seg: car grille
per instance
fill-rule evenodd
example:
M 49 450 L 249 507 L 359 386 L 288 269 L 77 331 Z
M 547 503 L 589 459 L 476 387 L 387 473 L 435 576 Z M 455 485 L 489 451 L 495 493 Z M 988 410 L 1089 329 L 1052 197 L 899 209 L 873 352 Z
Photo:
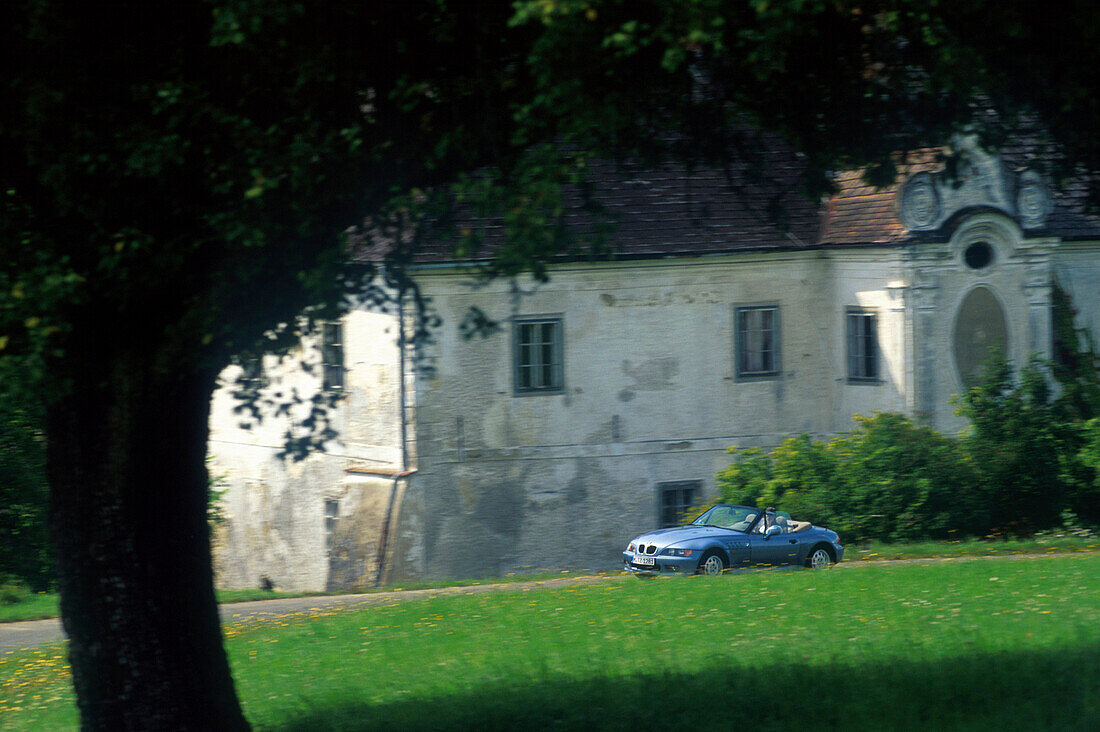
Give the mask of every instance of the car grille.
M 637 547 L 637 553 L 640 554 L 652 555 L 656 554 L 657 550 L 656 545 L 649 545 L 639 544 Z

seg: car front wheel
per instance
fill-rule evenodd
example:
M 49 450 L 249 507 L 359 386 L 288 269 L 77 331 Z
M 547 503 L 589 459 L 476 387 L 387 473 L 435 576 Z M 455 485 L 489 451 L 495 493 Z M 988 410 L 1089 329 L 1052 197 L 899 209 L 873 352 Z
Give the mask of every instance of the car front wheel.
M 726 562 L 718 553 L 712 551 L 703 556 L 697 570 L 697 574 L 712 575 L 720 575 L 726 568 Z
M 807 559 L 806 564 L 809 567 L 815 569 L 822 569 L 827 568 L 832 564 L 833 560 L 829 551 L 821 545 L 813 549 Z

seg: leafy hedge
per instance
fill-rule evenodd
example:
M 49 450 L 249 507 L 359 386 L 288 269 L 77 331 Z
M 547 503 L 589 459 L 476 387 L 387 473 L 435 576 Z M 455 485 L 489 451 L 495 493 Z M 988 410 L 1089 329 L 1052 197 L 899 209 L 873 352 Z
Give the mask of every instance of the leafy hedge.
M 53 559 L 47 536 L 47 514 L 48 492 L 45 465 L 45 442 L 41 427 L 41 415 L 32 408 L 12 398 L 0 396 L 0 596 L 8 597 L 15 586 L 27 586 L 36 591 L 48 589 L 53 584 Z
M 1064 403 L 1054 398 L 1039 362 L 1029 363 L 1015 380 L 1011 367 L 1001 359 L 988 364 L 983 382 L 955 400 L 958 412 L 969 419 L 972 427 L 957 437 L 946 436 L 899 413 L 878 413 L 871 417 L 857 417 L 854 432 L 822 442 L 805 435 L 789 438 L 768 454 L 756 448 L 729 451 L 738 457 L 716 477 L 722 501 L 779 507 L 802 519 L 833 528 L 850 540 L 891 541 L 959 538 L 992 535 L 1028 535 L 1057 526 L 1070 513 L 1090 523 L 1100 522 L 1100 418 L 1089 421 L 1067 418 Z

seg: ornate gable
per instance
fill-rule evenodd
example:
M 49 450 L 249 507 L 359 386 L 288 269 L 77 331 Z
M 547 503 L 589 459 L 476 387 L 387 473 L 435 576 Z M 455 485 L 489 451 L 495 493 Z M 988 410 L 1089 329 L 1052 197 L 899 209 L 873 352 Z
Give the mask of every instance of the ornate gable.
M 909 232 L 936 231 L 961 211 L 978 209 L 995 210 L 1010 217 L 1026 230 L 1043 228 L 1052 209 L 1051 191 L 1038 173 L 1031 170 L 1014 173 L 1006 168 L 1000 156 L 981 150 L 973 136 L 956 138 L 955 147 L 957 162 L 953 171 L 942 170 L 938 172 L 922 171 L 910 176 L 903 184 L 897 194 L 898 218 Z

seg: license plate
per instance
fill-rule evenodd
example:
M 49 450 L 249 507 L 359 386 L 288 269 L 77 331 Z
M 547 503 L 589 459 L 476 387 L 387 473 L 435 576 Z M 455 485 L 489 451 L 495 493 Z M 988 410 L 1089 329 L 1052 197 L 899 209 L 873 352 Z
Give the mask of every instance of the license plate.
M 634 555 L 633 563 L 640 565 L 644 565 L 651 566 L 655 565 L 655 558 L 648 556 L 644 556 Z

